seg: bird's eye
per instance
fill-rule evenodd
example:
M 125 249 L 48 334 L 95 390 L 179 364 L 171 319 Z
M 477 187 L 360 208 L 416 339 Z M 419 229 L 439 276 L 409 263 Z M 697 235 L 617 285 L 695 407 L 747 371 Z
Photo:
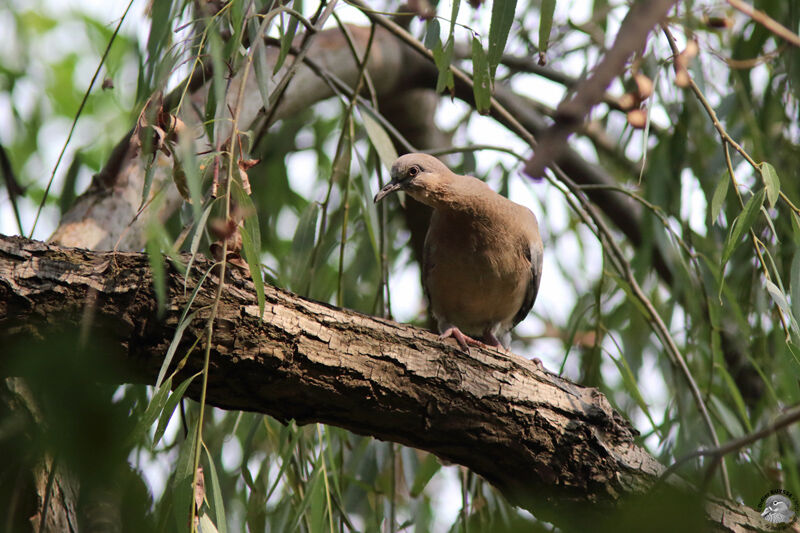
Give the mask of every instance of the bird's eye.
M 412 166 L 409 170 L 408 172 L 409 176 L 413 178 L 414 177 L 419 174 L 420 170 L 419 167 L 415 166 Z

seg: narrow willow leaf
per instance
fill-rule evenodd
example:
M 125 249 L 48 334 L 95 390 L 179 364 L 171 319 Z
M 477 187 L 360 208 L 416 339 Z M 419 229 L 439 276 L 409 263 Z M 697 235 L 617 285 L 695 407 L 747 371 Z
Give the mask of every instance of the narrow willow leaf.
M 286 263 L 288 268 L 288 286 L 297 291 L 304 286 L 308 278 L 311 255 L 316 239 L 317 227 L 321 206 L 316 202 L 310 202 L 300 216 Z
M 414 498 L 418 497 L 424 490 L 434 475 L 440 470 L 442 465 L 436 457 L 432 454 L 428 454 L 416 470 L 416 473 L 410 493 L 411 497 Z
M 736 408 L 739 417 L 744 424 L 747 431 L 749 432 L 753 429 L 748 416 L 746 405 L 737 385 L 736 385 L 735 381 L 727 370 L 724 365 L 715 363 L 714 366 L 716 370 L 722 376 L 729 394 L 733 398 L 733 402 Z
M 270 104 L 269 99 L 269 85 L 271 78 L 269 71 L 269 64 L 267 58 L 267 49 L 262 43 L 254 49 L 253 67 L 259 92 L 264 109 L 268 109 Z
M 773 300 L 783 313 L 789 319 L 792 331 L 800 338 L 800 327 L 792 312 L 792 310 L 785 295 L 776 284 L 769 280 L 765 280 L 766 288 Z
M 425 47 L 432 51 L 436 46 L 441 44 L 440 36 L 441 30 L 439 20 L 435 18 L 428 22 L 424 39 L 424 43 Z
M 198 533 L 218 533 L 219 530 L 216 528 L 214 523 L 207 514 L 202 514 L 199 519 L 199 521 L 197 529 Z
M 658 428 L 649 411 L 647 403 L 643 397 L 637 383 L 636 377 L 624 357 L 621 356 L 618 358 L 610 354 L 609 355 L 617 367 L 623 379 L 625 386 L 647 418 L 653 428 Z
M 206 223 L 215 201 L 211 200 L 205 209 L 196 225 L 195 230 L 190 247 L 190 258 L 186 269 L 186 273 L 184 277 L 184 293 L 190 276 L 193 263 L 195 261 L 200 242 L 204 233 Z
M 796 320 L 800 321 L 800 250 L 795 252 L 791 265 L 790 283 L 793 314 Z
M 492 7 L 492 11 L 489 34 L 489 42 L 487 54 L 490 74 L 493 80 L 495 75 L 497 66 L 501 58 L 510 32 L 514 17 L 516 6 L 516 0 L 494 0 Z
M 280 48 L 280 52 L 273 71 L 273 76 L 281 68 L 289 52 L 298 27 L 299 21 L 296 17 L 289 15 L 288 14 L 289 20 L 284 27 L 284 16 L 281 14 L 281 25 Z M 298 10 L 298 5 L 294 7 Z
M 191 323 L 198 312 L 197 310 L 186 316 L 187 306 L 175 332 L 173 339 L 170 344 L 166 355 L 159 372 L 155 386 L 158 388 L 165 376 L 170 364 L 179 345 L 185 330 Z
M 793 238 L 797 245 L 800 245 L 800 215 L 799 215 L 793 211 L 791 213 L 792 215 L 791 220 L 792 218 Z
M 361 170 L 360 175 L 360 195 L 362 202 L 362 208 L 365 214 L 364 220 L 371 246 L 373 250 L 376 265 L 380 265 L 380 248 L 378 240 L 378 233 L 379 223 L 377 209 L 372 199 L 373 197 L 370 187 L 369 179 L 370 173 L 366 164 L 357 149 L 354 150 Z
M 158 306 L 158 315 L 162 316 L 165 310 L 166 292 L 166 271 L 163 257 L 161 253 L 161 233 L 159 230 L 157 222 L 151 222 L 148 226 L 146 248 L 153 284 Z
M 197 422 L 191 422 L 187 437 L 180 445 L 170 490 L 174 503 L 175 531 L 185 531 L 189 523 L 193 495 L 191 489 L 194 460 L 195 443 L 197 439 Z
M 765 189 L 762 189 L 749 199 L 742 212 L 734 222 L 730 233 L 724 247 L 722 259 L 722 265 L 726 264 L 741 239 L 742 235 L 750 230 L 760 210 L 765 198 Z
M 217 528 L 220 533 L 227 533 L 227 527 L 223 496 L 221 490 L 217 470 L 214 461 L 207 447 L 203 443 L 203 447 L 209 464 L 209 471 L 211 483 L 209 488 L 211 493 L 211 509 L 216 520 Z
M 779 195 L 780 189 L 780 181 L 774 167 L 770 164 L 766 162 L 762 162 L 759 167 L 764 183 L 766 191 L 767 200 L 770 207 L 774 207 Z
M 548 50 L 550 34 L 552 29 L 553 18 L 556 2 L 555 0 L 542 0 L 542 4 L 540 10 L 539 33 L 539 44 L 538 44 L 540 53 L 544 53 Z
M 168 399 L 168 395 L 171 388 L 171 378 L 168 378 L 161 386 L 156 388 L 155 392 L 139 422 L 136 433 L 137 437 L 144 434 L 158 418 L 164 409 Z
M 477 110 L 481 114 L 487 114 L 491 105 L 491 85 L 489 69 L 487 58 L 480 41 L 477 37 L 473 37 L 472 48 L 473 78 L 473 91 Z
M 174 411 L 189 385 L 201 372 L 199 372 L 181 382 L 178 387 L 174 390 L 165 403 L 161 412 L 156 430 L 154 434 L 152 446 L 155 448 L 163 436 Z M 162 388 L 167 387 L 167 383 L 171 385 L 172 378 L 169 377 Z
M 436 92 L 440 93 L 447 89 L 454 90 L 454 78 L 450 68 L 454 47 L 454 41 L 449 39 L 443 48 L 440 42 L 432 51 L 438 71 L 438 75 L 436 87 Z
M 248 214 L 243 221 L 243 226 L 240 232 L 246 260 L 248 264 L 256 293 L 259 310 L 259 317 L 262 317 L 265 303 L 264 283 L 261 265 L 261 240 L 260 227 L 257 210 L 250 195 L 246 193 L 242 187 L 241 181 L 237 178 L 236 185 L 233 189 L 233 195 L 239 208 L 244 212 Z
M 368 110 L 361 110 L 361 118 L 368 136 L 378 155 L 382 163 L 387 170 L 390 169 L 393 163 L 397 158 L 397 153 L 389 135 L 380 123 L 371 116 Z
M 722 207 L 726 198 L 729 184 L 729 177 L 725 174 L 720 180 L 715 188 L 712 198 L 710 216 L 711 214 L 711 224 L 718 223 Z
M 448 34 L 448 39 L 454 40 L 454 34 L 456 22 L 458 16 L 461 0 L 452 0 L 451 16 L 450 21 L 450 26 Z

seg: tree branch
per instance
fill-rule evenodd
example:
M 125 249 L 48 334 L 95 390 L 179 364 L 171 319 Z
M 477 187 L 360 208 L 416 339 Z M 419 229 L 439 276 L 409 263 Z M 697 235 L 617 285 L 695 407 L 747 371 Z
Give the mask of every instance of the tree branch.
M 245 273 L 232 268 L 219 308 L 209 374 L 207 402 L 221 408 L 263 412 L 283 421 L 294 419 L 299 423 L 321 422 L 432 452 L 444 460 L 461 464 L 486 478 L 514 502 L 532 510 L 543 520 L 559 521 L 559 510 L 579 503 L 586 513 L 601 512 L 624 497 L 644 493 L 654 485 L 665 468 L 634 441 L 637 433 L 596 389 L 581 387 L 541 369 L 524 358 L 487 349 L 465 354 L 426 331 L 315 302 L 267 285 L 264 317 L 259 317 L 253 288 Z M 0 343 L 43 335 L 50 329 L 80 328 L 87 304 L 94 306 L 94 327 L 112 334 L 125 354 L 126 382 L 154 383 L 189 297 L 183 288 L 183 276 L 169 268 L 166 313 L 159 318 L 147 257 L 143 254 L 87 251 L 54 246 L 18 237 L 0 237 Z M 711 525 L 724 532 L 765 526 L 756 512 L 733 502 L 709 499 L 705 509 Z M 198 310 L 196 320 L 186 328 L 176 355 L 182 356 L 205 328 L 207 310 L 215 295 L 217 279 L 211 274 L 198 292 L 192 308 Z M 200 347 L 187 358 L 182 374 L 195 373 L 203 363 Z M 212 264 L 201 258 L 195 272 L 206 272 Z M 200 392 L 196 382 L 187 393 L 195 399 Z

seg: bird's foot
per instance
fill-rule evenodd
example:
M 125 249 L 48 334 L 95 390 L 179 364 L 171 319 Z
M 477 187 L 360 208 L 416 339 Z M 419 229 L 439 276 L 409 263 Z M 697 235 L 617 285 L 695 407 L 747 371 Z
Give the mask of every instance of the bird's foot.
M 468 354 L 470 354 L 470 350 L 469 346 L 484 347 L 484 343 L 466 335 L 453 325 L 439 335 L 439 339 L 443 341 L 444 340 L 451 337 L 456 340 L 457 344 Z

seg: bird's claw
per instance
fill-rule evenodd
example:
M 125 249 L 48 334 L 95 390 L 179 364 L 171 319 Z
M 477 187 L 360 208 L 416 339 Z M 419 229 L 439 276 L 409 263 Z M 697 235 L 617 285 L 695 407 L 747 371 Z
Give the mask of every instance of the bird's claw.
M 486 345 L 482 342 L 467 336 L 456 327 L 450 327 L 439 335 L 439 340 L 445 341 L 444 340 L 452 337 L 457 343 L 467 354 L 471 355 L 470 345 L 478 347 L 485 347 Z

